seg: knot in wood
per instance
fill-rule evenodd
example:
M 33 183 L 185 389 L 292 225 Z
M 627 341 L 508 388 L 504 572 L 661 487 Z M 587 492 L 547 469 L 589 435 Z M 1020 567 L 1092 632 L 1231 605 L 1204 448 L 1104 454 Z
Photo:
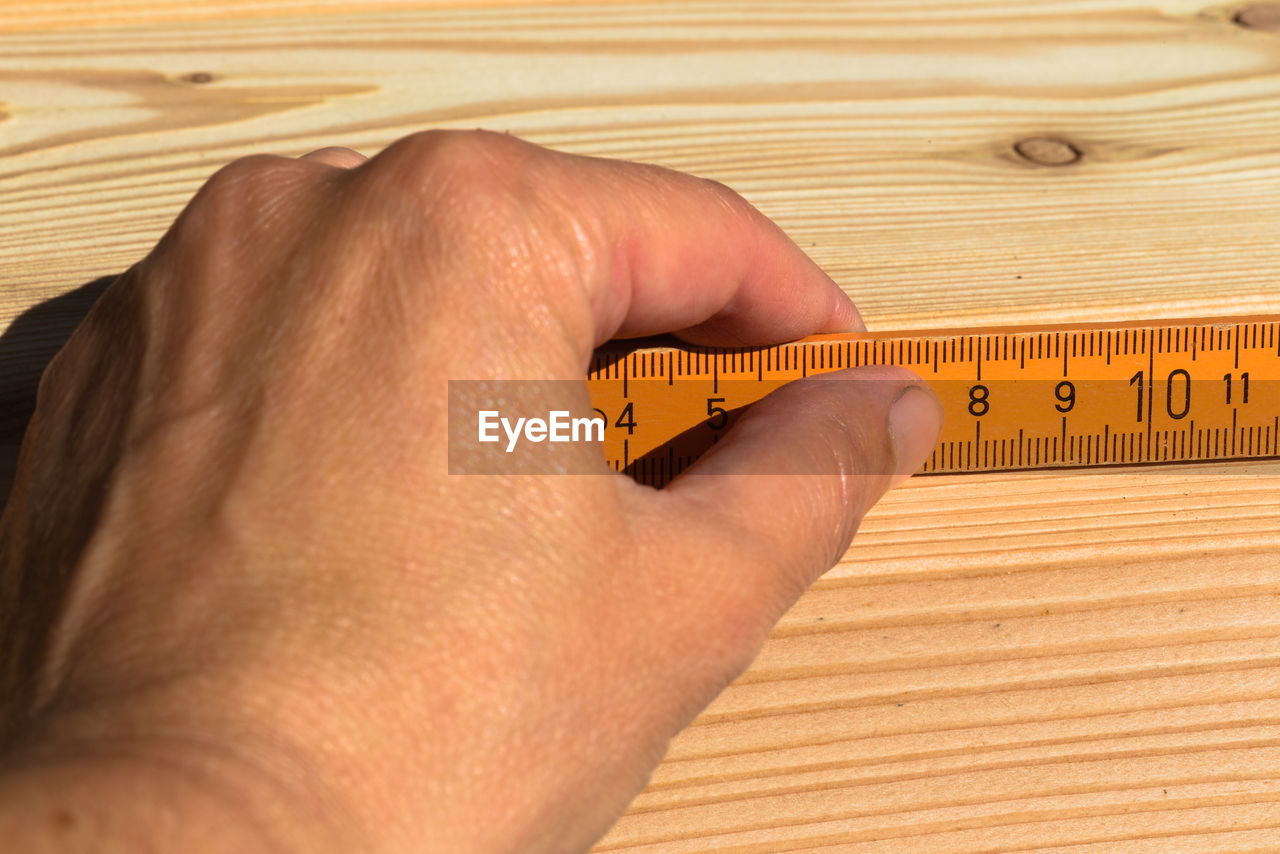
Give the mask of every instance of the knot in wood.
M 1248 5 L 1237 10 L 1232 17 L 1233 22 L 1242 27 L 1258 30 L 1275 32 L 1280 31 L 1280 3 L 1274 2 L 1262 2 Z
M 1047 137 L 1032 137 L 1015 142 L 1012 149 L 1020 158 L 1037 165 L 1054 167 L 1070 165 L 1082 160 L 1083 154 L 1076 146 L 1063 140 Z
M 212 82 L 214 78 L 211 73 L 203 71 L 197 71 L 183 75 L 180 79 L 184 82 L 192 84 L 206 84 Z

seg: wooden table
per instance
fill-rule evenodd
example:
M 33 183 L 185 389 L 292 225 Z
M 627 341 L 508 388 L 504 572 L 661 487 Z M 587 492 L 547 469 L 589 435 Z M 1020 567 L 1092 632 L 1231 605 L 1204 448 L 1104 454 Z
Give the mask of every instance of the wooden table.
M 94 280 L 120 272 L 145 252 L 204 178 L 225 161 L 255 151 L 296 154 L 330 143 L 374 152 L 401 134 L 427 127 L 491 127 L 570 151 L 657 162 L 729 183 L 776 220 L 857 299 L 872 329 L 1280 312 L 1280 6 L 1210 7 L 1184 0 L 771 2 L 454 3 L 251 0 L 27 1 L 0 5 L 0 331 L 0 444 L 12 450 L 40 368 L 92 296 Z M 598 850 L 636 852 L 1280 852 L 1280 469 L 1247 464 L 1121 472 L 914 479 L 875 509 L 848 555 L 784 619 L 755 665 L 673 744 L 665 764 Z

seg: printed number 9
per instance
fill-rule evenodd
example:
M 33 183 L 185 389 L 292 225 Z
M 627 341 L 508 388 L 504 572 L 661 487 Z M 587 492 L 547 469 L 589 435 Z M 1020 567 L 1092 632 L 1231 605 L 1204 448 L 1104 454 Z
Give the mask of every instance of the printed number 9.
M 1055 397 L 1059 402 L 1055 405 L 1055 409 L 1062 413 L 1070 412 L 1074 407 L 1076 400 L 1076 390 L 1073 384 L 1069 381 L 1063 381 L 1058 384 L 1055 389 Z

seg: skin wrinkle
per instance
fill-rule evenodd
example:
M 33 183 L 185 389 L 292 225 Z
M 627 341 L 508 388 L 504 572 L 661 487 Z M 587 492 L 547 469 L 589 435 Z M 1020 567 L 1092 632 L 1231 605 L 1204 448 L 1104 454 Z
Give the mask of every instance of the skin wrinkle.
M 303 787 L 312 793 L 317 807 L 323 804 L 323 809 L 306 809 L 309 820 L 324 826 L 331 838 L 350 838 L 343 828 L 350 826 L 338 799 L 322 796 L 318 782 L 307 778 L 303 766 L 288 769 L 282 744 L 274 744 L 272 753 L 236 749 L 226 739 L 216 736 L 198 738 L 187 725 L 181 732 L 171 733 L 151 729 L 144 738 L 116 735 L 108 742 L 78 738 L 59 742 L 59 751 L 16 758 L 16 762 L 45 767 L 74 762 L 78 757 L 93 756 L 100 762 L 121 763 L 144 780 L 147 774 L 158 775 L 165 785 L 151 789 L 152 796 L 162 796 L 173 786 L 195 793 L 197 797 L 214 805 L 215 810 L 235 817 L 248 829 L 255 851 L 302 854 L 274 831 L 263 813 L 280 808 L 280 802 L 290 801 Z M 224 785 L 229 776 L 222 770 L 234 766 L 236 787 Z M 140 836 L 135 843 L 160 842 Z M 145 834 L 146 828 L 137 826 L 131 832 Z M 270 765 L 259 757 L 274 757 Z M 155 749 L 166 745 L 164 753 Z

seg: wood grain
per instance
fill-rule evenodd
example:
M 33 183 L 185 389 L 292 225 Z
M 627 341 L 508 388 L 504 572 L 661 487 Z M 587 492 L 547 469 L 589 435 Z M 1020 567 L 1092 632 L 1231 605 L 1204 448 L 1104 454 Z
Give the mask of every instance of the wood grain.
M 139 0 L 107 4 L 86 1 L 9 3 L 0 8 L 0 331 L 0 443 L 12 451 L 39 368 L 93 295 L 77 287 L 123 270 L 145 252 L 204 178 L 226 160 L 257 150 L 293 154 L 331 143 L 372 151 L 418 128 L 487 126 L 570 151 L 660 163 L 730 183 L 776 220 L 856 298 L 873 329 L 1280 312 L 1280 40 L 1272 7 L 1177 2 L 961 0 L 767 3 L 380 3 Z M 1280 852 L 1280 466 L 1237 464 L 1122 472 L 915 479 L 870 515 L 849 554 L 783 619 L 755 665 L 673 743 L 667 761 L 598 850 L 624 852 Z

